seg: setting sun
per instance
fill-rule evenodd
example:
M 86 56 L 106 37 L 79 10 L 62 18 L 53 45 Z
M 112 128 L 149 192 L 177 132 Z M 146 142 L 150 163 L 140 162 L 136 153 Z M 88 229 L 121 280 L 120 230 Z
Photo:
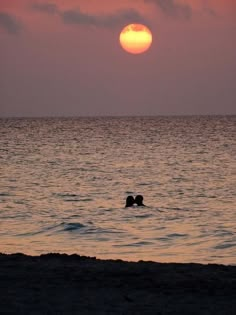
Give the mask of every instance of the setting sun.
M 120 43 L 123 49 L 128 52 L 134 54 L 139 54 L 144 52 L 148 50 L 150 47 L 152 43 L 152 34 L 150 30 L 145 26 L 141 24 L 130 24 L 123 29 L 120 34 Z

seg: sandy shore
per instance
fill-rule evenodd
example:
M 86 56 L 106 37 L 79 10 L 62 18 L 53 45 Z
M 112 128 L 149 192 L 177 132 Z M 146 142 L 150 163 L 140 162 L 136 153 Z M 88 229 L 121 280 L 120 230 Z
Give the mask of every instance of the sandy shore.
M 179 314 L 183 315 L 202 314 L 218 314 L 223 315 L 236 314 L 236 266 L 188 264 L 164 264 L 149 262 L 130 262 L 106 260 L 98 260 L 94 258 L 83 257 L 76 255 L 67 255 L 51 254 L 34 257 L 17 254 L 10 255 L 0 254 L 0 314 L 124 314 Z

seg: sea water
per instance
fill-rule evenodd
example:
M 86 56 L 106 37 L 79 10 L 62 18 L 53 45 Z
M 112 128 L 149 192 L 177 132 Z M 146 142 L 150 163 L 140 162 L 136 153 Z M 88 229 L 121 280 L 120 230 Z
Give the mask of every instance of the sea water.
M 236 264 L 236 116 L 191 116 L 187 117 L 132 117 L 5 119 L 0 119 L 0 252 L 9 253 L 19 252 L 36 255 L 49 252 L 74 253 L 108 259 L 123 259 L 132 261 L 147 260 L 166 262 L 190 262 Z M 143 194 L 146 207 L 124 208 L 127 195 Z

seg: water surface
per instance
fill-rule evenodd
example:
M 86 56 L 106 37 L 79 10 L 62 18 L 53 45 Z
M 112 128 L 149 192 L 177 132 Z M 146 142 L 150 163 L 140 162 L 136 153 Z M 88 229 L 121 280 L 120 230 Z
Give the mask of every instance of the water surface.
M 75 253 L 103 258 L 117 258 L 131 260 L 150 260 L 166 262 L 192 262 L 236 264 L 236 142 L 236 116 L 198 116 L 194 117 L 146 117 L 54 119 L 0 119 L 0 251 L 9 253 L 20 252 L 31 254 L 39 254 L 48 252 Z M 126 196 L 142 194 L 147 207 L 143 208 L 124 208 Z

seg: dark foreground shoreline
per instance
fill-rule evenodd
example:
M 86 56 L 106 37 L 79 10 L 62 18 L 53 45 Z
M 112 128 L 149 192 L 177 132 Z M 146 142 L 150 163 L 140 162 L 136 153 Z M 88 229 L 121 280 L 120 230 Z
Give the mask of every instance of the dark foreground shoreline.
M 119 260 L 103 260 L 75 255 L 48 254 L 34 257 L 21 254 L 14 254 L 10 255 L 0 254 L 0 314 L 48 314 L 160 314 L 179 314 L 183 315 L 206 314 L 218 314 L 223 315 L 236 314 L 236 266 L 189 264 L 183 264 L 144 262 L 126 262 Z

